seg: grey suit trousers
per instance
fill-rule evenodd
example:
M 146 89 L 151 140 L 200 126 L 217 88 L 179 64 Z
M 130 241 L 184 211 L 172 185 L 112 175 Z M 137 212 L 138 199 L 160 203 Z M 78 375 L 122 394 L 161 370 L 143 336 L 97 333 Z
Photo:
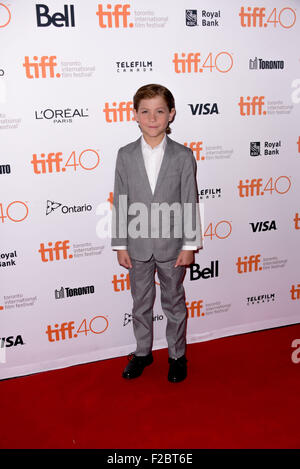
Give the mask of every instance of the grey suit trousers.
M 132 266 L 129 271 L 133 304 L 132 314 L 133 320 L 133 329 L 137 344 L 135 354 L 138 356 L 145 356 L 151 352 L 153 343 L 153 307 L 156 295 L 156 289 L 154 276 L 157 269 L 161 292 L 161 303 L 163 311 L 167 318 L 166 335 L 168 346 L 169 358 L 178 358 L 185 354 L 186 346 L 186 325 L 187 313 L 183 283 L 185 272 L 185 266 L 174 267 L 177 258 L 167 261 L 161 262 L 156 260 L 153 255 L 148 261 L 140 261 L 131 258 Z

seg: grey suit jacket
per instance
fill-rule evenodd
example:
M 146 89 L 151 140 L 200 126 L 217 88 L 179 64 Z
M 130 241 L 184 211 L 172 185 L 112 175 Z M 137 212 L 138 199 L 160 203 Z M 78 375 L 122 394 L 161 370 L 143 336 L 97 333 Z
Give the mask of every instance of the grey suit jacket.
M 146 171 L 141 146 L 141 138 L 119 149 L 116 162 L 114 188 L 111 247 L 126 245 L 131 258 L 142 261 L 148 260 L 153 255 L 159 261 L 167 261 L 177 257 L 182 248 L 183 244 L 202 248 L 201 226 L 198 202 L 198 194 L 196 178 L 196 162 L 191 150 L 167 137 L 167 144 L 158 176 L 154 194 L 152 192 Z

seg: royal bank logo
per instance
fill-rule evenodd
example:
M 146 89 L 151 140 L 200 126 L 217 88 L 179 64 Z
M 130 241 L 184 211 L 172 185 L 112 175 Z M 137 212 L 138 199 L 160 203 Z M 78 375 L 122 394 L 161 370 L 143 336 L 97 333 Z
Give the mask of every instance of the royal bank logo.
M 260 142 L 250 142 L 250 156 L 260 156 Z
M 193 10 L 189 9 L 190 10 L 186 10 L 186 26 L 197 26 L 197 10 Z
M 259 58 L 255 57 L 254 59 L 249 59 L 249 69 L 252 70 L 283 70 L 284 68 L 284 61 L 282 60 L 266 60 Z
M 254 157 L 263 155 L 266 156 L 279 156 L 282 145 L 281 139 L 277 141 L 264 141 L 261 145 L 261 142 L 250 142 L 250 156 L 254 156 Z
M 187 9 L 185 13 L 186 26 L 192 27 L 196 26 L 209 27 L 218 27 L 221 16 L 220 10 L 216 11 L 207 10 L 201 9 L 203 10 Z M 198 14 L 199 16 L 199 23 L 198 20 Z

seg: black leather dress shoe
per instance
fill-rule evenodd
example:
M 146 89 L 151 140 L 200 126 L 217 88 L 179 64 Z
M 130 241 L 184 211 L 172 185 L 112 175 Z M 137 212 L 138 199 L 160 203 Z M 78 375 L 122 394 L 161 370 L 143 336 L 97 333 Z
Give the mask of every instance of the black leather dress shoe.
M 175 359 L 169 358 L 168 361 L 170 365 L 169 367 L 168 378 L 169 381 L 175 383 L 182 381 L 186 378 L 187 374 L 187 364 L 186 366 L 187 361 L 185 355 L 183 355 L 183 356 L 177 359 Z
M 153 358 L 152 353 L 151 353 L 146 356 L 137 356 L 134 354 L 129 355 L 129 359 L 130 361 L 124 370 L 122 376 L 127 379 L 131 379 L 139 377 L 142 373 L 145 367 L 149 365 L 153 362 Z

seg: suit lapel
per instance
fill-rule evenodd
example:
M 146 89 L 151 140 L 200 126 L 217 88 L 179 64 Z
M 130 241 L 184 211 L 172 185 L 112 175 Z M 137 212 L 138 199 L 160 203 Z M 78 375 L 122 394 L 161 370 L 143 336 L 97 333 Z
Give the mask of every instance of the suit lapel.
M 139 170 L 142 180 L 144 188 L 145 186 L 145 191 L 146 191 L 149 198 L 152 199 L 153 196 L 151 188 L 146 170 L 143 156 L 141 146 L 141 137 L 137 140 L 137 144 L 135 154 L 137 166 Z
M 157 193 L 158 192 L 161 185 L 164 180 L 168 167 L 169 166 L 172 153 L 171 149 L 172 145 L 172 142 L 167 135 L 166 139 L 167 141 L 165 150 L 160 169 L 157 179 L 157 180 L 153 197 L 154 198 Z

